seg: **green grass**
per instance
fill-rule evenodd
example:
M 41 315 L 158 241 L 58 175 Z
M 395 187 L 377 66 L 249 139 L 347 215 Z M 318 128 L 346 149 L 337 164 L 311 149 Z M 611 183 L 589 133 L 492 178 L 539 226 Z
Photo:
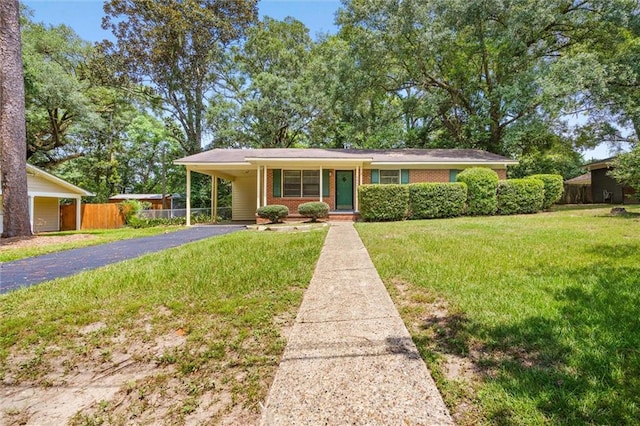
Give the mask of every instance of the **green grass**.
M 125 228 L 102 230 L 94 230 L 72 231 L 55 232 L 39 234 L 37 238 L 44 239 L 51 237 L 81 234 L 93 236 L 91 238 L 61 243 L 46 244 L 41 246 L 29 247 L 16 247 L 6 248 L 0 252 L 0 262 L 7 262 L 40 255 L 50 253 L 105 243 L 119 240 L 150 236 L 178 230 L 184 228 L 177 226 L 160 226 L 154 227 L 137 229 L 131 228 Z
M 381 276 L 385 282 L 459 424 L 634 424 L 640 417 L 640 229 L 639 207 L 626 208 L 634 214 L 624 217 L 610 217 L 608 207 L 598 209 L 563 209 L 558 212 L 523 216 L 463 218 L 444 220 L 359 224 L 357 228 Z M 447 360 L 455 357 L 472 362 L 479 372 L 473 379 L 455 378 L 446 375 Z M 433 318 L 433 306 L 446 307 L 446 315 Z
M 70 380 L 64 376 L 80 367 L 101 371 L 126 355 L 139 363 L 151 365 L 152 375 L 122 390 L 122 400 L 117 404 L 107 401 L 87 412 L 78 413 L 76 424 L 154 422 L 153 412 L 160 403 L 170 408 L 162 422 L 180 424 L 197 409 L 204 395 L 230 394 L 232 407 L 223 408 L 223 414 L 238 405 L 257 414 L 258 402 L 265 397 L 285 344 L 280 332 L 282 323 L 293 320 L 304 290 L 310 281 L 326 232 L 318 230 L 307 233 L 271 233 L 241 232 L 205 240 L 10 293 L 0 298 L 0 379 L 32 386 L 50 386 Z M 165 348 L 160 354 L 153 352 L 158 339 L 172 339 L 182 335 L 187 340 L 178 346 Z M 102 324 L 95 331 L 85 332 L 82 328 L 92 324 Z

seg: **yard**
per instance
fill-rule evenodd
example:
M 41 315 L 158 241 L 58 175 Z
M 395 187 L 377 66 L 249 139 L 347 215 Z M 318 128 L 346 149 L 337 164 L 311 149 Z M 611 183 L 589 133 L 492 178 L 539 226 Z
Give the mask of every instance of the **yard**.
M 255 424 L 260 414 L 259 404 L 265 397 L 286 342 L 286 330 L 293 320 L 305 289 L 309 282 L 326 232 L 319 229 L 304 233 L 270 233 L 242 232 L 198 242 L 0 296 L 0 424 L 69 424 L 82 425 L 113 424 L 186 424 L 204 423 Z
M 525 216 L 464 218 L 432 221 L 358 224 L 357 228 L 376 266 L 432 373 L 458 424 L 633 424 L 640 418 L 640 221 L 639 208 L 627 209 L 637 214 L 623 217 L 608 216 L 609 208 L 568 210 Z

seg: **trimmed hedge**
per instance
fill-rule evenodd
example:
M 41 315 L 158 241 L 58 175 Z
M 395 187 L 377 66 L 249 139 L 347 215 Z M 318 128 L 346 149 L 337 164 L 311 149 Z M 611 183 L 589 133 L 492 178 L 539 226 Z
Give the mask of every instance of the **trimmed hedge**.
M 497 209 L 497 200 L 496 193 L 499 179 L 497 173 L 491 169 L 480 167 L 476 167 L 466 169 L 457 175 L 457 181 L 467 184 L 467 208 L 466 213 L 471 216 L 476 215 L 494 215 Z
M 257 213 L 260 218 L 267 219 L 272 223 L 278 223 L 289 215 L 289 210 L 287 206 L 281 205 L 269 205 L 261 207 L 257 211 Z
M 545 186 L 543 180 L 528 178 L 522 179 L 512 179 L 500 181 L 497 190 L 497 212 L 502 215 L 535 213 L 541 210 L 544 202 L 544 192 Z
M 368 221 L 396 221 L 405 219 L 407 216 L 409 197 L 409 185 L 391 184 L 382 185 L 378 184 L 372 184 L 370 185 L 363 185 L 358 188 L 358 195 L 360 215 L 363 220 Z
M 300 215 L 311 218 L 314 223 L 319 218 L 325 218 L 329 216 L 329 211 L 330 207 L 327 203 L 323 202 L 308 202 L 299 205 L 297 210 Z
M 467 185 L 462 182 L 457 183 L 418 183 L 409 185 L 409 205 L 410 219 L 423 219 L 453 217 L 463 215 L 467 196 Z
M 544 200 L 542 209 L 546 210 L 561 199 L 564 191 L 564 180 L 562 175 L 554 174 L 535 174 L 527 177 L 540 180 L 544 183 Z

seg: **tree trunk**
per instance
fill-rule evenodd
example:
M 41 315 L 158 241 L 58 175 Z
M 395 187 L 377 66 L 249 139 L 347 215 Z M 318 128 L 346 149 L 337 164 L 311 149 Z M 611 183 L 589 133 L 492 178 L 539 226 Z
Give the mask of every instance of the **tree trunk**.
M 1 0 L 0 5 L 0 177 L 2 189 L 3 237 L 28 236 L 32 234 L 29 217 L 29 204 L 27 186 L 26 161 L 26 140 L 25 101 L 19 18 L 19 0 Z

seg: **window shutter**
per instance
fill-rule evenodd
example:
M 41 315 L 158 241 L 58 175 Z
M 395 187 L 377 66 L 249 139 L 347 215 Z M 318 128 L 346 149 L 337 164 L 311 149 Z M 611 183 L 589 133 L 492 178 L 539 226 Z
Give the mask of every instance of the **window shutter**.
M 273 172 L 273 196 L 276 197 L 281 197 L 281 169 L 274 169 Z
M 454 169 L 450 169 L 449 174 L 449 182 L 456 182 L 457 180 L 457 175 L 462 171 L 460 170 Z
M 372 169 L 371 172 L 371 183 L 374 184 L 378 184 L 379 182 L 379 170 L 377 169 Z
M 408 184 L 409 182 L 409 170 L 407 169 L 402 169 L 401 172 L 401 184 Z
M 329 197 L 330 195 L 330 170 L 326 169 L 323 169 L 323 174 L 322 178 L 323 184 L 322 193 L 323 191 L 323 197 Z

